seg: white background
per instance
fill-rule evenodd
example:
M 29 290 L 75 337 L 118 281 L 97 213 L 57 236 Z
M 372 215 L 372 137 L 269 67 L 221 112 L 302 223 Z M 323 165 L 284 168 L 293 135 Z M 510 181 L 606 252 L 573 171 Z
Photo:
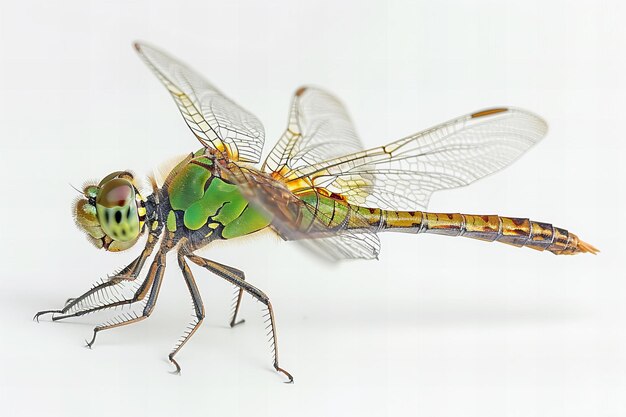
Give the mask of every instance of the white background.
M 626 45 L 623 1 L 320 2 L 203 2 L 101 1 L 64 2 L 0 2 L 0 416 L 142 415 L 161 416 L 348 416 L 626 416 L 626 280 L 624 276 L 625 157 Z M 144 176 L 166 160 L 199 148 L 164 89 L 136 56 L 130 45 L 133 39 L 146 39 L 188 62 L 265 123 L 268 150 L 285 126 L 291 93 L 302 84 L 316 84 L 336 93 L 346 104 L 367 147 L 379 145 L 462 114 L 495 105 L 516 105 L 541 114 L 551 125 L 547 138 L 511 167 L 470 187 L 435 194 L 430 210 L 528 217 L 569 229 L 602 250 L 598 256 L 561 257 L 502 245 L 436 236 L 384 235 L 380 261 L 328 265 L 273 236 L 260 236 L 210 247 L 204 255 L 245 270 L 250 281 L 268 293 L 276 309 L 282 365 L 295 376 L 295 385 L 285 385 L 272 368 L 258 304 L 244 298 L 245 325 L 231 330 L 227 325 L 232 289 L 220 279 L 194 267 L 207 309 L 206 323 L 178 357 L 184 371 L 180 377 L 170 375 L 166 356 L 190 317 L 189 296 L 172 257 L 155 313 L 143 323 L 102 333 L 91 352 L 82 343 L 102 317 L 87 317 L 72 323 L 31 322 L 37 310 L 58 307 L 137 255 L 139 248 L 118 255 L 96 251 L 74 226 L 69 207 L 76 194 L 70 187 L 126 167 Z

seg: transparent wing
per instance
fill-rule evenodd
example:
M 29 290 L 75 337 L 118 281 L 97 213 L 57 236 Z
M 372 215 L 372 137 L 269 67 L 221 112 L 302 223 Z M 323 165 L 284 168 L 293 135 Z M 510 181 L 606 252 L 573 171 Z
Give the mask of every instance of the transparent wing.
M 135 43 L 134 45 L 141 58 L 170 92 L 188 126 L 204 147 L 210 147 L 226 153 L 231 160 L 254 163 L 259 161 L 264 141 L 264 130 L 260 121 L 253 115 L 239 106 L 224 95 L 195 71 L 167 54 L 151 46 L 141 43 Z
M 301 87 L 295 93 L 292 101 L 287 128 L 264 162 L 263 172 L 290 172 L 295 169 L 363 150 L 364 146 L 356 133 L 351 120 L 345 108 L 339 100 L 331 94 L 321 89 L 313 87 Z M 353 213 L 352 222 L 363 224 L 362 230 L 336 231 L 334 236 L 324 231 L 325 215 L 312 206 L 298 199 L 290 193 L 301 213 L 305 213 L 318 219 L 308 233 L 294 232 L 294 216 L 274 220 L 276 231 L 286 239 L 299 241 L 313 251 L 333 260 L 344 259 L 369 259 L 376 258 L 380 250 L 380 242 L 374 231 L 369 230 L 366 220 L 361 219 L 359 213 Z M 261 204 L 271 211 L 273 205 Z
M 281 183 L 265 173 L 230 163 L 227 168 L 222 165 L 220 174 L 225 180 L 237 184 L 247 200 L 270 218 L 272 227 L 283 239 L 300 241 L 316 252 L 332 260 L 346 259 L 375 259 L 380 251 L 380 241 L 376 234 L 378 230 L 370 225 L 365 218 L 355 211 L 348 207 L 348 215 L 339 222 L 313 204 L 308 203 L 296 196 Z
M 306 167 L 317 163 L 363 150 L 363 146 L 344 107 L 339 100 L 329 93 L 315 87 L 301 87 L 295 92 L 290 110 L 288 126 L 283 135 L 267 157 L 263 166 L 264 172 L 281 172 Z
M 371 232 L 358 232 L 352 231 L 348 233 L 340 233 L 335 236 L 320 238 L 302 240 L 298 241 L 312 252 L 320 255 L 332 261 L 338 261 L 346 259 L 378 259 L 378 255 L 380 251 L 380 241 L 377 235 Z
M 381 147 L 351 154 L 308 166 L 283 170 L 272 175 L 283 182 L 296 195 L 314 189 L 325 188 L 328 192 L 340 194 L 353 204 L 390 210 L 407 210 L 426 209 L 430 197 L 433 191 L 463 186 L 497 171 L 510 164 L 528 149 L 544 137 L 547 131 L 547 125 L 541 118 L 527 111 L 511 108 L 497 108 L 466 115 Z

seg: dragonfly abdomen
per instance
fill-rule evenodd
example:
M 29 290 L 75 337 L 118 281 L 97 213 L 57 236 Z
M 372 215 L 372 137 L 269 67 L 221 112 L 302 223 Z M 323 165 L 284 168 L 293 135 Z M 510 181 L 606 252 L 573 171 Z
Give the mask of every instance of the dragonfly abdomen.
M 582 241 L 574 234 L 548 223 L 539 222 L 524 218 L 514 218 L 495 215 L 472 215 L 456 213 L 432 213 L 416 211 L 383 211 L 381 218 L 381 229 L 411 233 L 428 233 L 452 236 L 462 236 L 485 241 L 496 241 L 519 247 L 527 247 L 541 251 L 547 250 L 558 255 L 599 252 L 596 248 Z

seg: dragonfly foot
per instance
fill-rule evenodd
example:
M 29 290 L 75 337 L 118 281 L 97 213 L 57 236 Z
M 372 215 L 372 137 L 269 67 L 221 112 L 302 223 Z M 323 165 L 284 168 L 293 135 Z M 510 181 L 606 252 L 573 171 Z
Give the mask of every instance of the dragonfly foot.
M 92 349 L 92 347 L 95 342 L 96 337 L 98 330 L 96 329 L 94 329 L 92 339 L 89 341 L 85 340 L 87 348 Z
M 77 299 L 75 298 L 68 298 L 65 302 L 65 306 L 67 306 L 67 305 Z
M 274 366 L 275 370 L 285 375 L 288 379 L 287 381 L 284 381 L 284 383 L 290 384 L 294 383 L 294 379 L 292 375 L 290 373 L 283 369 L 278 366 L 278 364 L 274 364 Z
M 33 321 L 39 322 L 39 317 L 46 314 L 51 314 L 53 315 L 57 313 L 61 313 L 61 311 L 59 310 L 48 310 L 44 311 L 41 311 L 35 314 L 33 318 Z
M 233 328 L 241 324 L 245 323 L 245 319 L 241 319 L 241 320 L 235 322 L 233 319 L 230 323 L 230 327 Z
M 170 361 L 176 368 L 174 371 L 170 371 L 170 373 L 176 375 L 180 375 L 181 373 L 181 368 L 177 361 L 174 359 L 174 355 L 173 354 L 169 354 L 168 357 Z

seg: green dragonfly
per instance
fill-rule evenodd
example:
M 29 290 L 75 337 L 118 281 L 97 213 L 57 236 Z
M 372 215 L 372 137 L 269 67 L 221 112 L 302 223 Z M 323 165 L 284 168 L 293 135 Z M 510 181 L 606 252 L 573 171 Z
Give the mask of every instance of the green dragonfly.
M 230 326 L 242 323 L 237 318 L 244 291 L 265 305 L 274 368 L 292 382 L 292 375 L 279 365 L 275 315 L 268 295 L 248 282 L 243 271 L 197 255 L 196 251 L 215 240 L 234 239 L 269 227 L 285 240 L 297 240 L 332 259 L 377 258 L 380 247 L 378 232 L 430 233 L 500 242 L 558 254 L 597 253 L 596 249 L 565 229 L 523 218 L 453 213 L 430 213 L 425 211 L 433 191 L 463 186 L 506 167 L 545 136 L 547 125 L 539 116 L 517 108 L 494 108 L 469 114 L 380 147 L 365 151 L 342 104 L 330 94 L 318 88 L 302 87 L 294 93 L 287 128 L 259 170 L 251 165 L 260 161 L 264 139 L 264 128 L 257 118 L 233 102 L 191 68 L 152 46 L 137 42 L 134 46 L 142 59 L 169 91 L 189 128 L 203 146 L 178 162 L 160 187 L 151 177 L 152 193 L 143 197 L 130 171 L 115 171 L 96 184 L 87 185 L 75 205 L 75 221 L 95 246 L 112 252 L 130 248 L 146 233 L 146 244 L 139 256 L 111 277 L 101 281 L 79 297 L 69 299 L 61 309 L 37 312 L 35 319 L 50 312 L 54 321 L 119 307 L 132 306 L 129 310 L 94 328 L 88 347 L 92 347 L 99 332 L 144 320 L 153 312 L 160 290 L 169 251 L 176 250 L 178 263 L 193 303 L 194 319 L 168 356 L 178 373 L 181 369 L 175 357 L 200 326 L 206 313 L 188 261 L 207 269 L 237 287 Z M 139 273 L 154 251 L 154 257 L 144 278 Z

